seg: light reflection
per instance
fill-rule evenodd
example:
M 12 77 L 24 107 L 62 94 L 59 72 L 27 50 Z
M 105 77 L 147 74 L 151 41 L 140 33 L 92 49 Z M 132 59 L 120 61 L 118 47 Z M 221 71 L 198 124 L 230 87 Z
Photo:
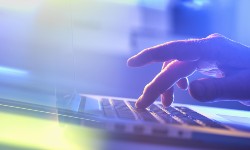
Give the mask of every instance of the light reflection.
M 46 1 L 47 0 L 0 0 L 0 8 L 9 10 L 26 11 L 31 11 L 35 9 L 42 3 Z M 103 2 L 104 1 L 108 2 L 117 3 L 128 5 L 137 5 L 150 8 L 157 9 L 164 9 L 166 1 L 164 0 L 118 0 L 120 1 L 114 0 L 93 0 L 95 1 L 99 1 Z M 52 0 L 54 4 L 61 4 L 63 3 L 68 4 L 68 2 L 76 2 L 80 1 L 84 2 L 84 1 L 88 2 L 90 0 Z M 197 0 L 194 2 L 198 1 L 199 4 L 201 0 Z
M 0 76 L 1 74 L 4 75 L 21 76 L 25 76 L 28 75 L 28 72 L 24 70 L 17 69 L 3 66 L 0 66 Z
M 210 4 L 210 1 L 208 0 L 192 0 L 184 2 L 184 6 L 185 5 L 188 7 L 195 9 L 200 9 Z
M 32 11 L 37 8 L 42 0 L 0 0 L 0 9 L 12 10 L 17 11 Z
M 0 113 L 1 122 L 0 127 L 1 131 L 0 138 L 0 149 L 2 144 L 7 145 L 14 147 L 24 148 L 31 149 L 46 149 L 50 150 L 54 149 L 67 150 L 94 150 L 100 148 L 95 144 L 94 137 L 99 137 L 100 133 L 83 127 L 70 124 L 66 124 L 62 125 L 55 121 L 53 121 L 14 114 L 4 113 Z

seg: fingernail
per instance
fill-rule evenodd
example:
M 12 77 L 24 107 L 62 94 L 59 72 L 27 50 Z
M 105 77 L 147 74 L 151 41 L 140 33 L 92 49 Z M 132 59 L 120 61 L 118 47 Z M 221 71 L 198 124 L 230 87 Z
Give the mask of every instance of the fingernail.
M 197 81 L 195 81 L 191 83 L 190 86 L 190 94 L 196 99 L 200 101 L 204 101 L 206 100 L 203 98 L 207 97 L 205 95 L 205 86 L 201 83 Z

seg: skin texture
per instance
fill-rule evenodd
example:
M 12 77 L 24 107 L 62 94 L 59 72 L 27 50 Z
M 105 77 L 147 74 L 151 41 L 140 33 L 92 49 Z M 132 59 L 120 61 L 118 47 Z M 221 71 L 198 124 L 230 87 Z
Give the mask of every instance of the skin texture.
M 246 46 L 231 40 L 219 34 L 212 34 L 205 38 L 173 41 L 169 42 L 146 49 L 134 56 L 128 59 L 128 66 L 134 67 L 138 67 L 157 62 L 163 62 L 162 69 L 151 82 L 146 85 L 142 94 L 138 99 L 136 106 L 138 108 L 145 108 L 152 104 L 160 95 L 163 106 L 170 106 L 174 99 L 174 85 L 182 89 L 188 89 L 191 96 L 198 100 L 203 102 L 225 100 L 238 100 L 244 104 L 249 104 L 250 96 L 250 48 Z M 208 76 L 208 78 L 194 80 L 189 84 L 187 77 L 193 74 L 196 70 Z

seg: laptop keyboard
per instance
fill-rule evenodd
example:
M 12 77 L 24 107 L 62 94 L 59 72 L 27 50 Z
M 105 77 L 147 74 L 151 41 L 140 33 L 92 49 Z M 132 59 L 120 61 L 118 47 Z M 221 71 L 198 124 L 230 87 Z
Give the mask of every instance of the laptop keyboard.
M 172 106 L 165 108 L 164 109 L 161 105 L 153 104 L 148 108 L 146 109 L 138 109 L 134 107 L 136 102 L 132 101 L 126 101 L 114 99 L 109 99 L 103 98 L 101 101 L 101 105 L 104 115 L 108 118 L 116 118 L 134 121 L 142 121 L 156 123 L 161 123 L 179 125 L 185 124 L 186 125 L 205 127 L 218 128 L 223 129 L 227 129 L 227 128 L 219 123 L 212 120 L 208 118 L 189 108 L 181 106 Z
M 130 109 L 125 103 L 124 101 L 116 100 L 111 101 L 113 102 L 113 106 L 114 106 L 116 113 L 117 111 L 117 116 L 122 119 L 126 119 L 135 120 L 135 116 L 134 115 Z
M 224 129 L 228 129 L 226 127 L 219 123 L 210 119 L 187 107 L 179 106 L 172 106 L 164 108 L 160 105 L 156 104 L 152 104 L 149 108 L 145 109 L 137 109 L 133 106 L 135 106 L 135 101 L 127 101 L 116 99 L 110 99 L 104 98 L 99 101 L 102 109 L 101 110 L 105 117 L 112 119 L 120 119 L 134 121 L 141 121 L 154 123 L 158 123 L 178 125 L 187 125 L 205 127 Z M 66 119 L 68 118 L 83 119 L 90 116 L 83 114 L 86 112 L 78 112 L 65 109 L 51 107 L 21 102 L 1 99 L 0 105 L 2 110 L 6 110 L 16 112 L 22 111 L 22 113 L 28 112 L 30 115 L 29 111 L 32 111 L 43 114 L 55 114 L 55 112 L 58 112 L 58 116 Z M 14 108 L 12 109 L 9 108 Z M 31 113 L 34 114 L 36 113 Z
M 113 107 L 110 103 L 108 99 L 102 99 L 101 103 L 102 105 L 102 109 L 105 116 L 109 118 L 115 118 L 116 117 L 116 113 Z

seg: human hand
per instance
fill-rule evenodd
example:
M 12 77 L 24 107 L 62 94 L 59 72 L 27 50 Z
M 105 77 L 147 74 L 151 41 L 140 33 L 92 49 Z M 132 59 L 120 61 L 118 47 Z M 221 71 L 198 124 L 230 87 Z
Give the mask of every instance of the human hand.
M 174 99 L 174 84 L 177 84 L 178 87 L 182 89 L 188 89 L 191 96 L 198 100 L 203 102 L 221 100 L 238 100 L 245 104 L 249 103 L 250 97 L 250 48 L 246 46 L 231 40 L 219 34 L 212 34 L 205 38 L 173 41 L 169 42 L 146 49 L 142 51 L 128 60 L 128 66 L 139 67 L 154 62 L 163 62 L 163 66 L 161 72 L 149 83 L 145 87 L 142 95 L 138 99 L 136 106 L 138 108 L 145 108 L 150 105 L 161 95 L 162 104 L 165 106 L 170 106 Z M 206 75 L 216 77 L 214 78 L 209 78 L 199 79 L 192 82 L 189 85 L 187 77 L 193 74 L 196 70 Z

